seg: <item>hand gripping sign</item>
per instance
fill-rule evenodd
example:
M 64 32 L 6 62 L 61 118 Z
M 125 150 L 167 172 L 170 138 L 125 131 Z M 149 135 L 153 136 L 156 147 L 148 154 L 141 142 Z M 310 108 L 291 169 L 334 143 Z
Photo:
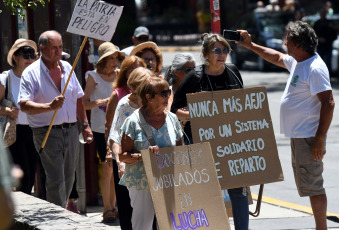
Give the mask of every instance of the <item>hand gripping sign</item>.
M 114 33 L 118 22 L 122 13 L 123 7 L 110 4 L 103 1 L 93 0 L 78 0 L 75 6 L 72 17 L 67 29 L 67 32 L 85 36 L 79 51 L 73 65 L 64 88 L 62 95 L 66 94 L 65 93 L 71 77 L 88 37 L 106 41 L 110 41 Z M 43 152 L 42 151 L 46 143 L 57 113 L 57 111 L 55 111 L 39 152 Z
M 203 92 L 187 95 L 188 107 L 190 115 L 192 134 L 194 143 L 205 142 L 210 142 L 215 162 L 217 172 L 221 188 L 224 189 L 242 187 L 279 181 L 283 181 L 283 175 L 278 153 L 271 119 L 268 104 L 267 96 L 265 87 L 251 88 L 210 92 Z
M 148 150 L 142 150 L 142 157 L 153 202 L 159 226 L 161 230 L 200 229 L 217 229 L 230 230 L 228 219 L 219 184 L 217 177 L 210 145 L 209 143 L 200 143 L 187 146 L 181 146 L 161 148 L 157 154 L 153 154 Z

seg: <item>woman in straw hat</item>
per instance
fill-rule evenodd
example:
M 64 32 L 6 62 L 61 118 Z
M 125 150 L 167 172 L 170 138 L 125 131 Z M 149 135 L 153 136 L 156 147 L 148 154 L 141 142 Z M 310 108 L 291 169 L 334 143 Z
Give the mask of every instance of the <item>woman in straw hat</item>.
M 165 78 L 160 74 L 162 67 L 162 63 L 163 61 L 162 54 L 158 46 L 153 42 L 148 41 L 150 42 L 145 42 L 138 45 L 131 51 L 130 56 L 134 55 L 140 57 L 144 60 L 147 65 L 147 68 L 157 75 L 158 76 L 162 78 Z
M 104 207 L 103 218 L 103 222 L 111 222 L 117 220 L 117 211 L 115 208 L 115 200 L 116 202 L 115 193 L 111 154 L 106 152 L 105 129 L 105 121 L 106 107 L 110 96 L 113 90 L 112 84 L 115 80 L 119 73 L 118 67 L 125 57 L 123 52 L 121 52 L 110 42 L 103 42 L 98 49 L 99 59 L 96 65 L 96 69 L 93 71 L 87 71 L 85 76 L 86 82 L 85 94 L 83 98 L 84 106 L 86 110 L 91 110 L 91 126 L 93 133 L 95 144 L 96 144 L 102 165 L 101 189 Z
M 0 74 L 0 104 L 4 98 L 10 98 L 14 103 L 15 107 L 12 108 L 0 106 L 0 115 L 6 115 L 13 119 L 16 119 L 16 142 L 9 147 L 14 163 L 20 166 L 24 173 L 19 190 L 27 194 L 31 194 L 32 188 L 35 180 L 36 164 L 37 166 L 38 154 L 34 146 L 32 132 L 29 126 L 26 114 L 21 111 L 18 102 L 18 98 L 21 76 L 26 67 L 27 67 L 37 59 L 37 47 L 35 41 L 23 39 L 17 39 L 8 53 L 7 60 L 9 64 L 13 68 Z

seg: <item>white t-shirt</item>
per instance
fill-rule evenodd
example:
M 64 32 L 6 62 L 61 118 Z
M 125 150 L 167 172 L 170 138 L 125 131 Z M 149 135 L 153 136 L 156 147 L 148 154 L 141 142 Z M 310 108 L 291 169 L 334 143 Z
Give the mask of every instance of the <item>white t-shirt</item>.
M 295 138 L 306 138 L 315 136 L 319 124 L 321 104 L 317 96 L 318 93 L 329 90 L 332 90 L 330 82 L 329 73 L 325 63 L 323 61 L 317 53 L 314 56 L 302 62 L 298 62 L 292 57 L 288 55 L 285 55 L 283 60 L 286 67 L 289 70 L 290 74 L 284 93 L 281 99 L 280 110 L 280 125 L 281 133 L 288 137 Z
M 19 104 L 18 103 L 18 97 L 20 85 L 20 78 L 15 75 L 12 69 L 8 71 L 9 73 L 11 87 L 11 91 L 12 95 L 11 94 L 12 100 L 15 103 L 16 107 L 20 108 Z M 28 125 L 27 114 L 19 110 L 18 117 L 15 124 Z M 1 84 L 5 87 L 5 89 L 9 86 L 5 85 L 7 84 L 7 74 L 3 73 L 4 74 L 0 74 L 0 80 Z
M 125 56 L 130 56 L 131 51 L 133 50 L 135 46 L 130 46 L 126 48 L 120 51 L 123 52 L 125 53 Z
M 61 92 L 58 89 L 49 74 L 49 70 L 48 69 L 40 58 L 26 68 L 22 74 L 20 85 L 19 97 L 18 101 L 31 101 L 39 103 L 50 103 L 55 97 L 60 96 L 65 86 L 72 67 L 68 62 L 62 60 L 58 62 L 62 69 L 61 84 Z M 77 114 L 76 110 L 77 106 L 77 100 L 84 95 L 82 88 L 74 72 L 73 72 L 64 96 L 66 98 L 62 107 L 58 111 L 54 121 L 54 125 L 59 125 L 63 123 L 73 123 L 77 121 Z M 49 126 L 55 111 L 51 111 L 27 116 L 30 127 L 36 128 L 38 127 Z
M 97 84 L 94 89 L 91 95 L 90 96 L 90 100 L 93 101 L 100 99 L 104 99 L 110 97 L 111 94 L 113 90 L 112 83 L 114 82 L 109 82 L 102 79 L 98 73 L 94 70 L 95 71 L 87 71 L 85 75 L 86 82 L 89 74 L 93 79 L 96 84 Z M 98 106 L 100 107 L 95 107 L 91 109 L 91 127 L 92 131 L 100 133 L 105 133 L 105 122 L 106 110 L 106 106 Z

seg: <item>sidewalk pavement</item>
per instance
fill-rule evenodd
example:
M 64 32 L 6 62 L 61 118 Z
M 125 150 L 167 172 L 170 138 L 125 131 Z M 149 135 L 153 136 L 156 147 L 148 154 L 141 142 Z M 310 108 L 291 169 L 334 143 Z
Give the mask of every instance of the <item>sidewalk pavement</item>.
M 53 204 L 25 194 L 20 192 L 14 192 L 13 196 L 16 207 L 15 222 L 20 225 L 20 229 L 48 229 L 53 230 L 64 229 L 89 229 L 93 230 L 106 229 L 121 229 L 118 220 L 114 223 L 109 224 L 101 223 L 103 206 L 91 206 L 87 207 L 87 213 L 80 215 L 73 213 Z M 250 216 L 249 230 L 297 230 L 304 230 L 315 229 L 314 219 L 312 214 L 311 208 L 282 201 L 267 197 L 263 197 L 259 217 L 254 217 Z M 334 221 L 328 220 L 328 229 L 339 229 L 339 223 Z M 257 195 L 252 194 L 255 203 L 250 206 L 250 211 L 254 212 L 256 207 Z M 328 217 L 339 220 L 337 214 L 328 213 Z M 230 218 L 231 229 L 234 230 L 233 219 Z

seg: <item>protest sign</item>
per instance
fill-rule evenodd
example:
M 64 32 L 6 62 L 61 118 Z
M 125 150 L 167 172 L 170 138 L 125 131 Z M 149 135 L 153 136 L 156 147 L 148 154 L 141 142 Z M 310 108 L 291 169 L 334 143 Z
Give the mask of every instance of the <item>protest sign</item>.
M 196 143 L 210 141 L 220 185 L 222 189 L 242 187 L 279 181 L 283 180 L 282 170 L 279 158 L 271 119 L 268 104 L 266 89 L 265 87 L 257 87 L 253 88 L 208 92 L 203 92 L 187 95 L 188 106 L 190 117 L 193 141 Z
M 75 6 L 71 20 L 68 26 L 67 31 L 68 32 L 85 36 L 105 41 L 110 41 L 114 33 L 118 22 L 122 13 L 123 7 L 110 4 L 103 1 L 93 0 L 78 0 Z
M 230 230 L 228 219 L 216 173 L 213 157 L 209 143 L 203 143 L 186 146 L 182 146 L 161 148 L 158 154 L 149 153 L 149 150 L 142 150 L 142 156 L 145 168 L 150 190 L 160 230 L 199 229 L 221 229 Z

